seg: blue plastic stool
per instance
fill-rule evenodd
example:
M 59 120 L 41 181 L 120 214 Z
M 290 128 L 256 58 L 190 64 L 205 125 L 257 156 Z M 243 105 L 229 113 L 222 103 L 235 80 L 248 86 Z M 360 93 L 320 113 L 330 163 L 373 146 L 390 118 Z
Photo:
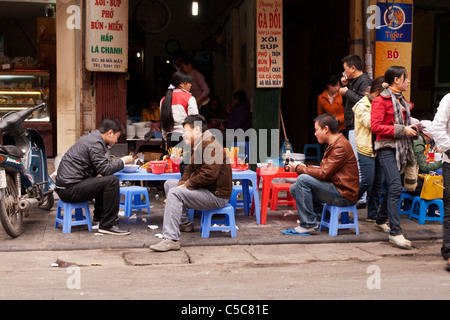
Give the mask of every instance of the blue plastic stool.
M 443 199 L 426 200 L 419 197 L 421 196 L 416 196 L 413 200 L 409 217 L 410 221 L 413 217 L 414 218 L 418 219 L 418 225 L 424 225 L 425 221 L 440 221 L 443 225 L 444 213 L 444 208 Z M 427 215 L 428 208 L 432 205 L 438 206 L 440 212 L 440 216 L 436 216 L 432 217 L 428 216 Z M 416 205 L 419 205 L 419 212 L 415 211 Z
M 235 210 L 236 210 L 237 207 L 244 207 L 244 200 L 238 199 L 237 198 L 238 195 L 243 193 L 242 186 L 243 185 L 234 185 L 233 188 L 229 203 L 232 205 Z M 250 206 L 251 207 L 253 199 L 253 188 L 249 188 Z
M 356 205 L 348 206 L 346 207 L 332 206 L 325 203 L 322 214 L 319 230 L 322 230 L 323 227 L 329 227 L 329 236 L 337 236 L 338 232 L 338 229 L 344 229 L 355 228 L 356 234 L 359 234 L 359 228 L 357 214 L 357 209 Z M 348 216 L 349 212 L 353 212 L 354 220 L 350 220 Z M 330 211 L 330 218 L 326 220 L 326 211 Z M 339 214 L 341 214 L 341 218 L 339 220 Z
M 234 213 L 234 209 L 232 205 L 228 203 L 225 207 L 209 210 L 203 210 L 202 215 L 202 219 L 200 229 L 202 238 L 209 238 L 210 231 L 230 231 L 232 238 L 237 236 L 236 229 Z M 212 216 L 216 214 L 225 214 L 225 221 L 212 220 Z M 212 224 L 227 224 L 224 226 L 212 226 Z
M 320 144 L 305 144 L 304 147 L 304 151 L 303 151 L 305 158 L 305 160 L 316 160 L 320 163 L 322 158 L 321 153 L 321 148 Z M 312 156 L 307 154 L 309 149 L 314 149 L 316 153 L 316 154 Z
M 189 209 L 188 208 L 188 213 L 192 222 L 194 219 L 194 217 L 195 211 L 199 211 L 201 210 Z
M 403 189 L 399 203 L 399 214 L 402 215 L 402 214 L 406 215 L 410 215 L 411 210 L 412 206 L 411 207 L 414 198 L 415 196 L 409 193 L 408 193 L 404 190 Z
M 90 232 L 92 229 L 92 227 L 89 206 L 89 202 L 71 203 L 67 203 L 61 200 L 58 200 L 57 207 L 55 223 L 55 227 L 56 229 L 60 223 L 62 226 L 62 233 L 71 233 L 71 227 L 81 225 L 87 225 Z M 76 210 L 74 214 L 72 214 L 72 210 Z M 85 212 L 85 215 L 83 215 L 83 208 Z
M 120 194 L 125 196 L 125 202 L 120 202 L 119 207 L 124 210 L 125 216 L 130 217 L 133 209 L 139 210 L 137 209 L 147 209 L 149 215 L 151 213 L 150 209 L 148 191 L 146 187 L 131 186 L 129 187 L 120 187 Z M 141 195 L 145 196 L 146 201 L 144 204 L 141 200 Z
M 194 217 L 195 210 L 193 209 L 188 209 L 188 213 L 190 217 L 191 221 L 193 221 Z

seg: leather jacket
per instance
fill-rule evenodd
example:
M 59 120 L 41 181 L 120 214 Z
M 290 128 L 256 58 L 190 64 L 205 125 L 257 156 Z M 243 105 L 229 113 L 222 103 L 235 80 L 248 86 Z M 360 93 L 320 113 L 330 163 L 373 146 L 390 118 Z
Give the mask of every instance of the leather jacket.
M 116 161 L 110 162 L 106 156 L 107 148 L 99 130 L 95 130 L 87 133 L 83 136 L 64 154 L 58 167 L 56 179 L 56 185 L 59 187 L 69 187 L 78 183 L 90 177 L 94 177 L 98 175 L 107 176 L 119 171 L 124 167 L 123 161 Z
M 319 167 L 315 166 L 298 166 L 298 174 L 305 173 L 317 179 L 333 183 L 342 196 L 354 203 L 356 203 L 358 199 L 359 185 L 359 174 L 357 161 L 352 148 L 347 139 L 341 134 L 340 134 L 336 141 L 329 145 L 325 152 Z

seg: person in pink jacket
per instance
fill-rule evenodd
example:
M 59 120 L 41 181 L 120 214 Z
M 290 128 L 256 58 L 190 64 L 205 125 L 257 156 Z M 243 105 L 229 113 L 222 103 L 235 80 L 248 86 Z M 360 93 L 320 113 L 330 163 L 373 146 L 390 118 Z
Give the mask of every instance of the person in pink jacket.
M 411 118 L 410 111 L 413 107 L 413 104 L 405 99 L 402 93 L 408 90 L 409 85 L 409 81 L 405 67 L 393 66 L 387 69 L 384 76 L 386 83 L 382 84 L 384 89 L 377 98 L 373 99 L 371 113 L 371 128 L 373 133 L 376 134 L 375 149 L 385 176 L 388 187 L 387 192 L 380 207 L 375 224 L 375 228 L 384 232 L 389 233 L 389 241 L 402 248 L 412 248 L 412 243 L 403 236 L 398 209 L 398 205 L 402 191 L 402 185 L 401 174 L 404 173 L 407 162 L 415 163 L 416 159 L 411 138 L 417 135 L 417 127 L 411 125 Z M 385 224 L 389 219 L 389 227 Z

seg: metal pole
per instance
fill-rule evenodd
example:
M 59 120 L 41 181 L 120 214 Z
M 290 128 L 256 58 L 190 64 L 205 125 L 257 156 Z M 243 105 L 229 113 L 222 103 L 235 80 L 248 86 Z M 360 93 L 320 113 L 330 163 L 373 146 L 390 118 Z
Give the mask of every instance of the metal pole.
M 373 79 L 373 57 L 371 47 L 371 30 L 367 27 L 367 22 L 369 18 L 368 8 L 370 5 L 370 0 L 363 0 L 363 8 L 364 12 L 363 14 L 364 18 L 363 22 L 364 34 L 365 58 L 365 70 L 369 76 L 369 77 Z

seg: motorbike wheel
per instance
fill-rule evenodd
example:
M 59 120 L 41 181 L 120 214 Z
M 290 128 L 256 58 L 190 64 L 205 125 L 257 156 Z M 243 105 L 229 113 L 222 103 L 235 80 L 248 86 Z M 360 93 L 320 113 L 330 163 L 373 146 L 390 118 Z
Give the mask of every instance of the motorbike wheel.
M 7 183 L 7 187 L 1 190 L 0 213 L 0 217 L 1 223 L 3 227 L 8 235 L 14 238 L 19 236 L 23 231 L 23 216 L 22 212 L 18 210 L 18 206 L 17 197 L 18 193 L 15 178 L 9 174 L 7 174 L 6 179 Z
M 54 204 L 54 196 L 53 194 L 49 194 L 44 201 L 42 205 L 39 206 L 39 208 L 45 210 L 49 210 L 53 208 Z

